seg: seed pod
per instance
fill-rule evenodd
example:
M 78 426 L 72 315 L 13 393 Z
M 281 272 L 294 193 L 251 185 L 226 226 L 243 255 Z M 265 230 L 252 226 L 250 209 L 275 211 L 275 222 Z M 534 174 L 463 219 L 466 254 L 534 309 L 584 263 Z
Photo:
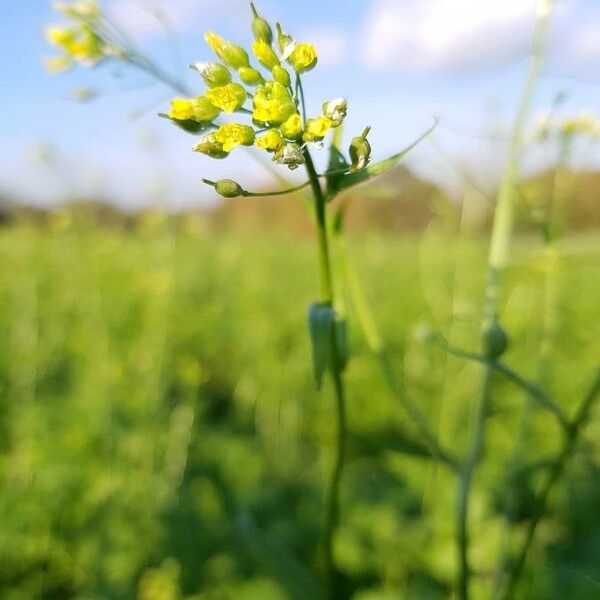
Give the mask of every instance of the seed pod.
M 242 187 L 236 182 L 230 179 L 224 179 L 216 182 L 215 187 L 216 192 L 220 195 L 226 198 L 234 198 L 244 196 L 244 191 Z
M 509 344 L 508 336 L 498 322 L 495 319 L 484 331 L 484 350 L 485 356 L 491 360 L 497 359 L 505 353 L 508 348 Z
M 253 33 L 256 39 L 265 41 L 269 46 L 273 40 L 273 33 L 271 28 L 268 22 L 263 18 L 259 15 L 255 7 L 254 3 L 251 2 L 250 4 L 253 15 L 252 28 Z
M 361 136 L 354 138 L 351 142 L 349 150 L 350 156 L 352 163 L 352 171 L 360 170 L 366 167 L 370 163 L 372 149 L 367 139 L 367 136 L 370 131 L 370 127 L 367 127 Z

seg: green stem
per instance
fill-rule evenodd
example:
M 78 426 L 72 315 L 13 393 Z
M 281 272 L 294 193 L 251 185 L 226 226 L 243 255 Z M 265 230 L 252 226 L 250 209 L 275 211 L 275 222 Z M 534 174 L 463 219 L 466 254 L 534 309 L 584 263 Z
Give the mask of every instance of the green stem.
M 583 401 L 566 435 L 562 450 L 552 466 L 545 483 L 538 495 L 534 512 L 528 524 L 524 540 L 510 571 L 504 589 L 495 597 L 499 600 L 509 600 L 513 598 L 524 568 L 529 551 L 534 539 L 538 524 L 545 513 L 548 500 L 555 485 L 563 473 L 568 462 L 575 450 L 580 435 L 589 420 L 592 409 L 600 394 L 600 368 L 589 391 Z
M 527 81 L 517 112 L 510 140 L 509 158 L 500 187 L 495 213 L 490 245 L 483 317 L 483 331 L 485 332 L 497 319 L 501 275 L 506 267 L 513 227 L 515 201 L 518 196 L 517 187 L 519 172 L 519 158 L 522 145 L 524 128 L 528 117 L 534 92 L 540 75 L 550 21 L 553 0 L 537 0 L 537 23 Z M 487 363 L 484 367 L 479 403 L 473 436 L 458 482 L 457 527 L 456 536 L 459 556 L 458 593 L 460 600 L 469 600 L 470 594 L 469 588 L 471 571 L 469 561 L 469 538 L 468 529 L 470 497 L 474 476 L 485 447 L 485 426 L 491 401 L 491 386 L 493 375 L 493 366 Z
M 324 535 L 324 549 L 327 597 L 331 600 L 335 600 L 340 597 L 339 573 L 336 569 L 333 548 L 333 539 L 340 520 L 340 489 L 346 449 L 347 428 L 346 423 L 346 412 L 342 360 L 335 328 L 331 328 L 330 344 L 332 361 L 331 370 L 335 390 L 337 418 L 337 432 L 334 465 L 326 500 Z M 306 170 L 310 180 L 313 192 L 316 224 L 321 287 L 321 302 L 333 308 L 335 300 L 326 217 L 326 202 L 312 158 L 308 149 L 304 147 L 303 152 L 306 163 Z

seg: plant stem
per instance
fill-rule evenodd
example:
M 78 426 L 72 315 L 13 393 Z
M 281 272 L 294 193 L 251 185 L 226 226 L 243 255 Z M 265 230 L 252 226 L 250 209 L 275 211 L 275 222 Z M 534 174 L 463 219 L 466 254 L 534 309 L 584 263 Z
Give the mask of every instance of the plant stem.
M 537 0 L 537 23 L 527 81 L 518 108 L 510 140 L 508 163 L 500 187 L 496 207 L 491 238 L 483 315 L 483 332 L 497 321 L 501 274 L 506 267 L 513 227 L 515 201 L 518 196 L 516 188 L 519 175 L 519 157 L 522 144 L 523 132 L 529 113 L 534 91 L 539 79 L 549 26 L 553 0 Z M 493 366 L 488 364 L 484 366 L 480 397 L 474 431 L 470 447 L 463 465 L 458 483 L 457 522 L 456 538 L 459 557 L 458 592 L 460 600 L 469 600 L 470 595 L 469 588 L 470 577 L 468 524 L 471 489 L 475 472 L 485 448 L 485 426 L 491 400 L 491 386 L 493 375 Z
M 600 368 L 592 385 L 584 399 L 566 435 L 562 450 L 552 466 L 550 472 L 542 489 L 538 495 L 535 510 L 528 524 L 524 540 L 510 571 L 504 589 L 495 597 L 499 600 L 512 600 L 524 568 L 528 553 L 534 539 L 538 524 L 545 512 L 548 499 L 555 485 L 561 476 L 576 447 L 581 432 L 589 420 L 592 409 L 600 394 Z
M 340 488 L 345 456 L 347 432 L 342 360 L 335 328 L 332 326 L 330 338 L 331 358 L 331 370 L 334 386 L 337 416 L 337 432 L 334 464 L 326 500 L 324 535 L 324 547 L 327 597 L 331 600 L 341 598 L 339 574 L 335 566 L 333 547 L 333 538 L 340 521 Z M 333 308 L 335 300 L 326 217 L 326 202 L 317 172 L 308 149 L 304 147 L 303 152 L 306 163 L 306 170 L 310 180 L 313 193 L 316 225 L 320 274 L 321 302 Z

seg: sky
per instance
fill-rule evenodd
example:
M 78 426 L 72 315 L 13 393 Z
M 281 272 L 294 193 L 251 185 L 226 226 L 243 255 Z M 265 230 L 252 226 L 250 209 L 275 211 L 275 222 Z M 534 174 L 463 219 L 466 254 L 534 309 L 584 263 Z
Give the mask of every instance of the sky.
M 317 68 L 304 77 L 310 112 L 319 113 L 322 101 L 342 96 L 350 101 L 345 133 L 348 138 L 361 132 L 366 124 L 373 126 L 371 138 L 375 158 L 383 158 L 407 145 L 438 117 L 441 121 L 434 135 L 435 145 L 424 143 L 411 153 L 407 164 L 418 172 L 450 186 L 460 186 L 460 172 L 467 170 L 489 183 L 502 166 L 502 145 L 524 82 L 534 29 L 535 0 L 258 0 L 259 9 L 268 19 L 281 21 L 295 39 L 316 44 L 321 59 Z M 238 149 L 226 161 L 216 161 L 189 151 L 195 140 L 156 115 L 167 110 L 174 93 L 139 73 L 114 64 L 52 76 L 45 72 L 41 59 L 53 53 L 43 39 L 47 23 L 61 23 L 62 17 L 53 12 L 51 0 L 22 0 L 3 7 L 4 31 L 0 43 L 0 69 L 3 83 L 0 104 L 0 194 L 42 205 L 72 196 L 102 197 L 132 207 L 161 202 L 175 207 L 214 200 L 200 179 L 237 178 L 248 190 L 269 184 L 269 174 L 244 151 Z M 212 59 L 202 34 L 209 29 L 247 47 L 251 41 L 249 8 L 246 0 L 103 0 L 108 12 L 162 67 L 202 93 L 202 82 L 186 65 Z M 533 121 L 549 110 L 558 92 L 568 93 L 560 112 L 577 114 L 584 110 L 600 117 L 600 0 L 557 0 L 552 25 L 550 47 L 542 78 L 534 100 Z M 74 89 L 94 88 L 100 95 L 88 103 L 74 102 Z M 581 161 L 597 163 L 597 149 L 588 147 Z M 172 35 L 165 35 L 164 21 L 154 15 L 166 15 Z

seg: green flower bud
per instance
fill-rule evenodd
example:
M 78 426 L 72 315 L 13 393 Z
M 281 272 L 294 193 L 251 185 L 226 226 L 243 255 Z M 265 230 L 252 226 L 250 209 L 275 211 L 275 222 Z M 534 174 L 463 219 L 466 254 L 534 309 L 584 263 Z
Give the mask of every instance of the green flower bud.
M 360 170 L 366 167 L 370 163 L 372 149 L 367 139 L 367 136 L 370 131 L 370 127 L 367 127 L 361 136 L 354 138 L 351 142 L 349 150 L 350 156 L 352 163 L 352 171 Z
M 509 344 L 508 336 L 498 322 L 495 319 L 484 331 L 484 355 L 493 361 L 504 354 L 508 348 Z
M 220 195 L 226 198 L 234 198 L 244 196 L 245 192 L 241 186 L 236 182 L 230 179 L 224 179 L 216 182 L 215 187 L 216 192 Z
M 273 161 L 280 164 L 285 165 L 291 170 L 295 170 L 302 164 L 304 164 L 305 160 L 299 145 L 294 143 L 284 145 L 279 151 L 274 154 Z
M 291 78 L 287 70 L 281 66 L 275 65 L 272 70 L 273 77 L 275 81 L 288 88 L 291 84 Z
M 202 153 L 212 158 L 219 159 L 225 158 L 230 154 L 223 149 L 223 144 L 216 139 L 215 134 L 211 133 L 204 136 L 191 150 Z
M 324 103 L 322 107 L 324 116 L 330 119 L 334 127 L 341 125 L 347 114 L 348 103 L 343 97 Z
M 286 60 L 291 64 L 295 71 L 300 74 L 311 70 L 316 66 L 318 59 L 316 48 L 310 44 L 296 44 Z
M 226 85 L 231 82 L 232 79 L 229 70 L 223 65 L 219 63 L 212 62 L 208 63 L 196 63 L 189 66 L 191 68 L 199 73 L 207 86 L 208 88 L 220 87 Z
M 279 59 L 269 44 L 267 44 L 263 39 L 258 39 L 252 45 L 252 49 L 254 54 L 260 63 L 267 69 L 272 70 L 276 66 L 280 65 Z
M 293 38 L 283 32 L 280 24 L 276 22 L 277 41 L 278 47 L 281 53 L 281 54 L 285 54 L 289 47 L 293 46 L 294 42 Z
M 207 32 L 204 37 L 207 43 L 225 64 L 235 69 L 249 66 L 249 58 L 247 53 L 243 48 L 224 39 L 213 32 Z
M 253 33 L 256 39 L 265 41 L 267 44 L 271 45 L 273 40 L 273 32 L 268 22 L 258 14 L 254 4 L 251 2 L 250 4 L 253 15 L 252 28 Z
M 254 86 L 261 85 L 264 83 L 264 79 L 259 71 L 251 67 L 244 67 L 237 70 L 241 80 L 247 85 Z

